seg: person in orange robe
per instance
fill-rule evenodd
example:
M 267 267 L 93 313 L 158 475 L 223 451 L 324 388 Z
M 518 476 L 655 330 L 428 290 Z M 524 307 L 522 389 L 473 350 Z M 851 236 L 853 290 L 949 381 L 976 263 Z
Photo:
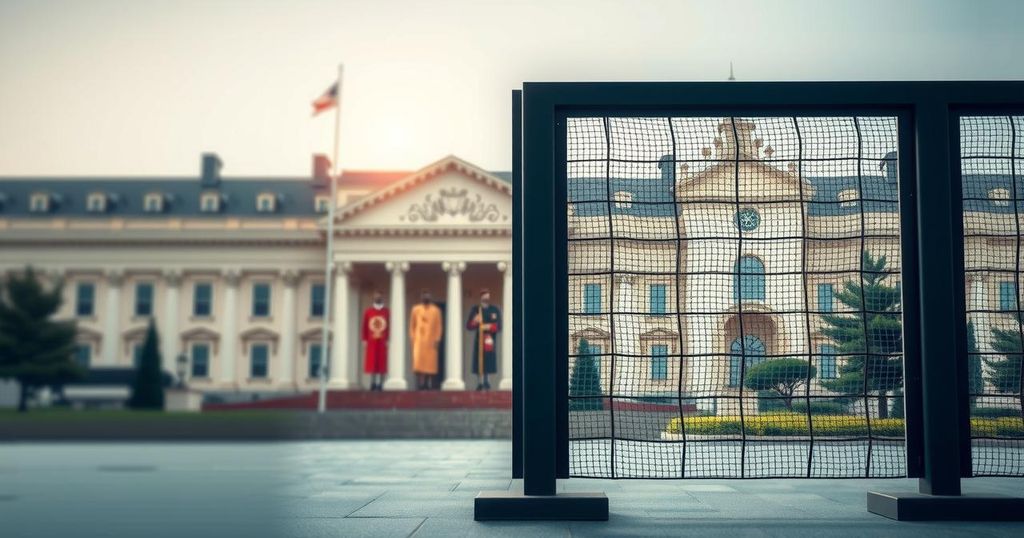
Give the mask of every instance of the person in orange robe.
M 430 291 L 424 290 L 421 295 L 421 302 L 412 308 L 410 316 L 410 335 L 412 346 L 413 369 L 417 379 L 417 390 L 425 390 L 431 388 L 433 384 L 433 378 L 438 374 L 438 352 L 437 348 L 443 333 L 442 324 L 442 315 L 439 307 L 432 302 Z
M 390 313 L 388 308 L 384 306 L 384 300 L 381 292 L 374 292 L 374 303 L 364 311 L 362 323 L 362 338 L 365 347 L 364 360 L 364 372 L 370 375 L 371 383 L 370 391 L 382 391 L 384 376 L 387 371 L 388 339 L 390 332 Z

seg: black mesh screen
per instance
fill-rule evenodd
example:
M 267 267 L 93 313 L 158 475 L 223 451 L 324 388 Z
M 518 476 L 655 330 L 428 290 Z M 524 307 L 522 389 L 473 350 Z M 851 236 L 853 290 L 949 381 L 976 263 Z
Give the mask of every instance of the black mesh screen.
M 570 475 L 578 477 L 645 478 L 892 477 L 905 475 L 900 267 L 900 230 L 896 118 L 874 117 L 719 118 L 715 117 L 570 118 L 567 130 Z
M 1024 118 L 1005 116 L 961 117 L 960 127 L 967 318 L 968 375 L 970 396 L 973 474 L 977 476 L 1024 476 L 1024 421 L 1021 401 L 1022 371 L 1022 313 L 1020 301 L 1021 265 L 1021 214 L 1024 209 L 1024 185 L 1020 185 L 1024 156 Z

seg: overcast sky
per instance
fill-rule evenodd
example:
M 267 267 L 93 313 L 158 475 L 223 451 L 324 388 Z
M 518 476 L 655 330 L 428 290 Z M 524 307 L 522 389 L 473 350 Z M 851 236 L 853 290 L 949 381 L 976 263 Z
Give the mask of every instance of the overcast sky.
M 602 1 L 598 0 L 264 1 L 91 1 L 1 0 L 0 5 L 0 175 L 195 175 L 201 151 L 217 151 L 225 162 L 224 175 L 308 175 L 311 152 L 330 152 L 333 115 L 310 118 L 310 102 L 334 80 L 337 62 L 345 62 L 342 117 L 342 164 L 347 169 L 415 169 L 452 153 L 493 171 L 510 169 L 510 91 L 528 80 L 724 80 L 733 60 L 738 80 L 1024 79 L 1024 0 L 952 0 Z

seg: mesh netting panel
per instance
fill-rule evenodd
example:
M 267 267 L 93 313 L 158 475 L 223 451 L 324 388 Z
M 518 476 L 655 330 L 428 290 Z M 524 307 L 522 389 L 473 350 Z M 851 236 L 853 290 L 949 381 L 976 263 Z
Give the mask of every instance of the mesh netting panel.
M 1021 280 L 1021 214 L 1024 209 L 1024 185 L 1020 184 L 1024 155 L 1024 118 L 1004 116 L 990 117 L 963 117 L 960 124 L 967 319 L 968 374 L 970 395 L 973 474 L 977 476 L 1024 476 L 1024 413 L 1021 402 L 1022 370 L 1022 324 L 1019 284 Z
M 906 475 L 903 406 L 899 214 L 896 118 L 856 117 L 738 118 L 687 117 L 601 118 L 570 118 L 567 130 L 570 475 L 577 477 L 646 478 L 889 477 Z

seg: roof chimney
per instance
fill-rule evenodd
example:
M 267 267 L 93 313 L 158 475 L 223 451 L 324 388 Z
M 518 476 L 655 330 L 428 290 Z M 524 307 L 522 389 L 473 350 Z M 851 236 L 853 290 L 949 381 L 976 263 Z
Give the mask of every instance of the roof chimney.
M 879 168 L 884 168 L 886 172 L 886 177 L 889 182 L 896 183 L 897 179 L 898 169 L 897 165 L 898 161 L 898 155 L 897 151 L 890 151 L 884 156 Z
M 661 171 L 661 179 L 667 181 L 675 181 L 675 174 L 674 155 L 668 154 L 661 157 L 659 160 L 658 166 Z
M 203 153 L 201 160 L 201 186 L 205 188 L 215 188 L 219 186 L 220 180 L 220 171 L 222 167 L 222 163 L 218 156 L 214 153 Z
M 329 184 L 331 168 L 331 163 L 327 156 L 320 154 L 314 154 L 312 161 L 312 178 L 314 186 L 325 186 Z

